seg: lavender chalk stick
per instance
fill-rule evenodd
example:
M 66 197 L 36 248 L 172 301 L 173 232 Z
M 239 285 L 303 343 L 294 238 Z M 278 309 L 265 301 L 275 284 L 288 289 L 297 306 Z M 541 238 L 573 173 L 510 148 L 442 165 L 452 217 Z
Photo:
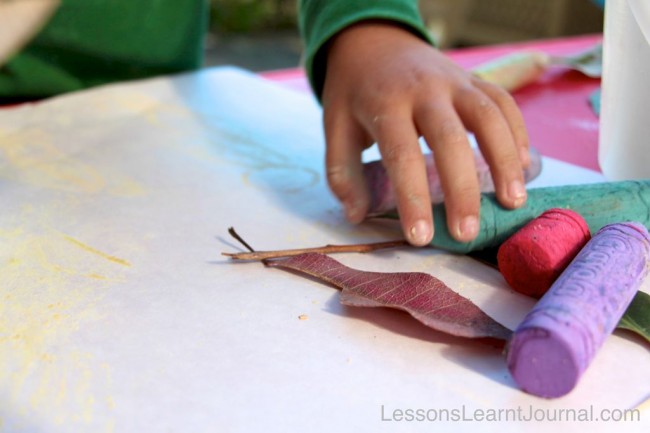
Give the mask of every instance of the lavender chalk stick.
M 650 235 L 643 225 L 636 223 L 619 223 L 605 226 L 591 239 L 517 328 L 509 344 L 507 358 L 508 367 L 514 379 L 524 391 L 538 396 L 550 398 L 563 396 L 573 389 L 608 335 L 613 331 L 634 296 L 647 273 L 650 256 Z

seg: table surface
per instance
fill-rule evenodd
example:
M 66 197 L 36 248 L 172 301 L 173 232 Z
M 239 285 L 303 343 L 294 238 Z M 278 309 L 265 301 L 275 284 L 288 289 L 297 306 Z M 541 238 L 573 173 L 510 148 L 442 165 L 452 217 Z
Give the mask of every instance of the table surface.
M 600 80 L 587 77 L 581 73 L 560 67 L 553 67 L 547 71 L 539 81 L 516 92 L 514 96 L 525 118 L 530 138 L 531 145 L 537 147 L 542 154 L 596 171 L 600 170 L 597 159 L 599 121 L 589 104 L 589 97 L 600 85 Z M 465 68 L 471 68 L 480 64 L 517 51 L 536 50 L 555 55 L 568 55 L 578 53 L 591 47 L 602 40 L 602 35 L 588 35 L 576 37 L 453 50 L 447 51 L 448 56 Z M 302 69 L 289 69 L 264 73 L 261 75 L 275 81 L 289 88 L 303 92 L 310 92 L 309 86 Z

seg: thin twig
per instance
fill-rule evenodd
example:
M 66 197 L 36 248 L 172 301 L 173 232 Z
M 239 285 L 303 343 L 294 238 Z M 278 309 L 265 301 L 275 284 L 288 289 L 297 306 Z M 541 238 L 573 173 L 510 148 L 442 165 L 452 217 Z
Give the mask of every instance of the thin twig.
M 405 246 L 409 246 L 409 243 L 405 240 L 392 241 L 375 243 L 346 245 L 328 245 L 320 247 L 269 251 L 264 251 L 236 253 L 222 253 L 222 255 L 227 256 L 234 260 L 263 260 L 275 258 L 294 256 L 305 253 L 320 253 L 324 254 L 348 252 L 366 253 L 377 250 Z
M 228 228 L 228 233 L 239 242 L 252 253 L 256 251 L 245 241 L 243 239 L 235 230 L 233 226 Z
M 234 228 L 235 227 L 229 227 L 228 229 L 228 233 L 235 239 L 240 242 L 243 246 L 249 250 L 251 254 L 255 254 L 255 250 L 238 234 Z M 261 262 L 264 266 L 268 266 L 269 265 L 269 261 L 265 259 L 262 259 Z

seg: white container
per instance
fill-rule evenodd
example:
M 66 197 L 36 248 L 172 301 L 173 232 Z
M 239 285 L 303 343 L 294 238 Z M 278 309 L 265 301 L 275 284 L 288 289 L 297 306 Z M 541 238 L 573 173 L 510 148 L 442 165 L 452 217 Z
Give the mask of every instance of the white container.
M 599 144 L 599 161 L 602 172 L 610 180 L 642 179 L 650 178 L 650 0 L 606 0 L 605 17 L 600 135 Z

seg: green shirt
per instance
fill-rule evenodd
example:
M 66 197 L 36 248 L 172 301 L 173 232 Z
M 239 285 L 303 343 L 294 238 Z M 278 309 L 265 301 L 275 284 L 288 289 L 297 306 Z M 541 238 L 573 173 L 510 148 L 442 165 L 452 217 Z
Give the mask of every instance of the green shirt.
M 0 69 L 0 97 L 17 97 L 33 98 L 44 97 L 106 83 L 185 71 L 199 67 L 202 61 L 203 39 L 207 26 L 207 0 L 63 0 L 61 5 L 52 19 L 32 42 Z M 300 0 L 300 28 L 306 45 L 305 64 L 311 85 L 318 96 L 321 92 L 325 76 L 327 43 L 334 34 L 356 22 L 369 19 L 385 19 L 399 23 L 425 39 L 431 40 L 419 16 L 416 0 Z
M 207 27 L 207 0 L 62 0 L 60 7 L 46 26 L 31 43 L 0 68 L 0 97 L 15 97 L 38 98 L 110 82 L 185 71 L 199 67 L 202 61 L 204 35 Z
M 327 46 L 330 39 L 337 33 L 349 25 L 363 20 L 380 19 L 388 20 L 398 23 L 424 39 L 432 43 L 431 38 L 423 23 L 419 13 L 417 0 L 299 0 L 300 16 L 299 25 L 306 46 L 305 53 L 305 66 L 312 88 L 317 96 L 321 95 L 325 77 Z

